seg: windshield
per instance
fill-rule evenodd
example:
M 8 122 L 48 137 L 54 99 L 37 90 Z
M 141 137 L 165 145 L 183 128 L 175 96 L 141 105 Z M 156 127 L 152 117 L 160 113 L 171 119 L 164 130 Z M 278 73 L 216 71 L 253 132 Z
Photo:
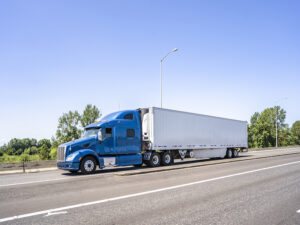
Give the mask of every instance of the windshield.
M 82 138 L 87 138 L 97 136 L 98 130 L 99 132 L 99 128 L 92 128 L 90 129 L 86 129 L 83 134 Z

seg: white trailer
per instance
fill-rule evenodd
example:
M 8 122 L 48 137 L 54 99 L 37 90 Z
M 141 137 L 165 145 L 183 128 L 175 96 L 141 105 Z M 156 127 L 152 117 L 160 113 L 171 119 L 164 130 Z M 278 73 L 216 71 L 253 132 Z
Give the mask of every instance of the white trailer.
M 144 159 L 146 160 L 151 157 L 151 153 L 159 151 L 169 151 L 171 154 L 177 151 L 182 159 L 185 157 L 188 152 L 190 157 L 200 158 L 233 157 L 237 157 L 238 153 L 238 149 L 243 149 L 248 148 L 247 131 L 247 122 L 243 121 L 223 118 L 199 114 L 159 108 L 151 107 L 142 114 L 142 136 L 146 151 Z M 164 159 L 162 158 L 162 164 Z

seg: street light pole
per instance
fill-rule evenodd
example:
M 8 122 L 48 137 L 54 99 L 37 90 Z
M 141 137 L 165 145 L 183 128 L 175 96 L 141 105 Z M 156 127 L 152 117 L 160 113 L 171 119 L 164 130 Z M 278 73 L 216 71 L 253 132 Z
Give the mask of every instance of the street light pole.
M 160 93 L 161 107 L 162 109 L 162 63 L 163 61 L 170 53 L 175 52 L 179 49 L 176 48 L 166 54 L 160 61 Z
M 278 111 L 276 108 L 276 149 L 278 146 Z

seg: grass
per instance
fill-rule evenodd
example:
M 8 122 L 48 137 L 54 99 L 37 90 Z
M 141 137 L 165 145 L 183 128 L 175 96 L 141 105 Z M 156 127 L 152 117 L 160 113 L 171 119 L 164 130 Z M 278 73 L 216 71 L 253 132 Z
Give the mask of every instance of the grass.
M 18 162 L 22 162 L 22 157 L 21 155 L 19 156 L 8 155 L 4 154 L 4 155 L 0 157 L 0 163 Z M 37 155 L 28 155 L 28 157 L 26 161 L 39 161 L 41 160 L 39 156 L 39 155 L 35 154 Z

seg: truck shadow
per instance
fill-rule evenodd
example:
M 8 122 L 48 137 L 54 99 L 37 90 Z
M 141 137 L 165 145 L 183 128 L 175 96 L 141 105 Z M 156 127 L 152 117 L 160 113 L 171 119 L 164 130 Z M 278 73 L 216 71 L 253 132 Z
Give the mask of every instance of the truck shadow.
M 131 172 L 140 171 L 140 173 L 135 173 L 138 174 L 149 173 L 160 172 L 168 170 L 184 169 L 190 167 L 197 167 L 209 165 L 213 165 L 213 163 L 211 164 L 203 164 L 195 165 L 195 164 L 203 162 L 216 162 L 216 164 L 233 162 L 235 161 L 228 161 L 221 158 L 203 159 L 189 159 L 189 158 L 184 161 L 179 159 L 175 160 L 174 164 L 169 166 L 163 166 L 157 167 L 156 166 L 157 170 L 148 170 L 156 167 L 149 167 L 145 165 L 141 167 L 128 166 L 124 167 L 117 167 L 101 169 L 97 169 L 94 174 L 88 175 L 84 175 L 79 172 L 74 174 L 75 173 L 62 173 L 62 175 L 71 176 L 91 176 L 99 174 L 106 174 L 120 172 L 124 172 L 128 171 Z M 249 157 L 252 155 L 242 155 L 237 158 L 244 158 Z M 179 167 L 175 167 L 179 165 L 189 165 L 191 166 Z

